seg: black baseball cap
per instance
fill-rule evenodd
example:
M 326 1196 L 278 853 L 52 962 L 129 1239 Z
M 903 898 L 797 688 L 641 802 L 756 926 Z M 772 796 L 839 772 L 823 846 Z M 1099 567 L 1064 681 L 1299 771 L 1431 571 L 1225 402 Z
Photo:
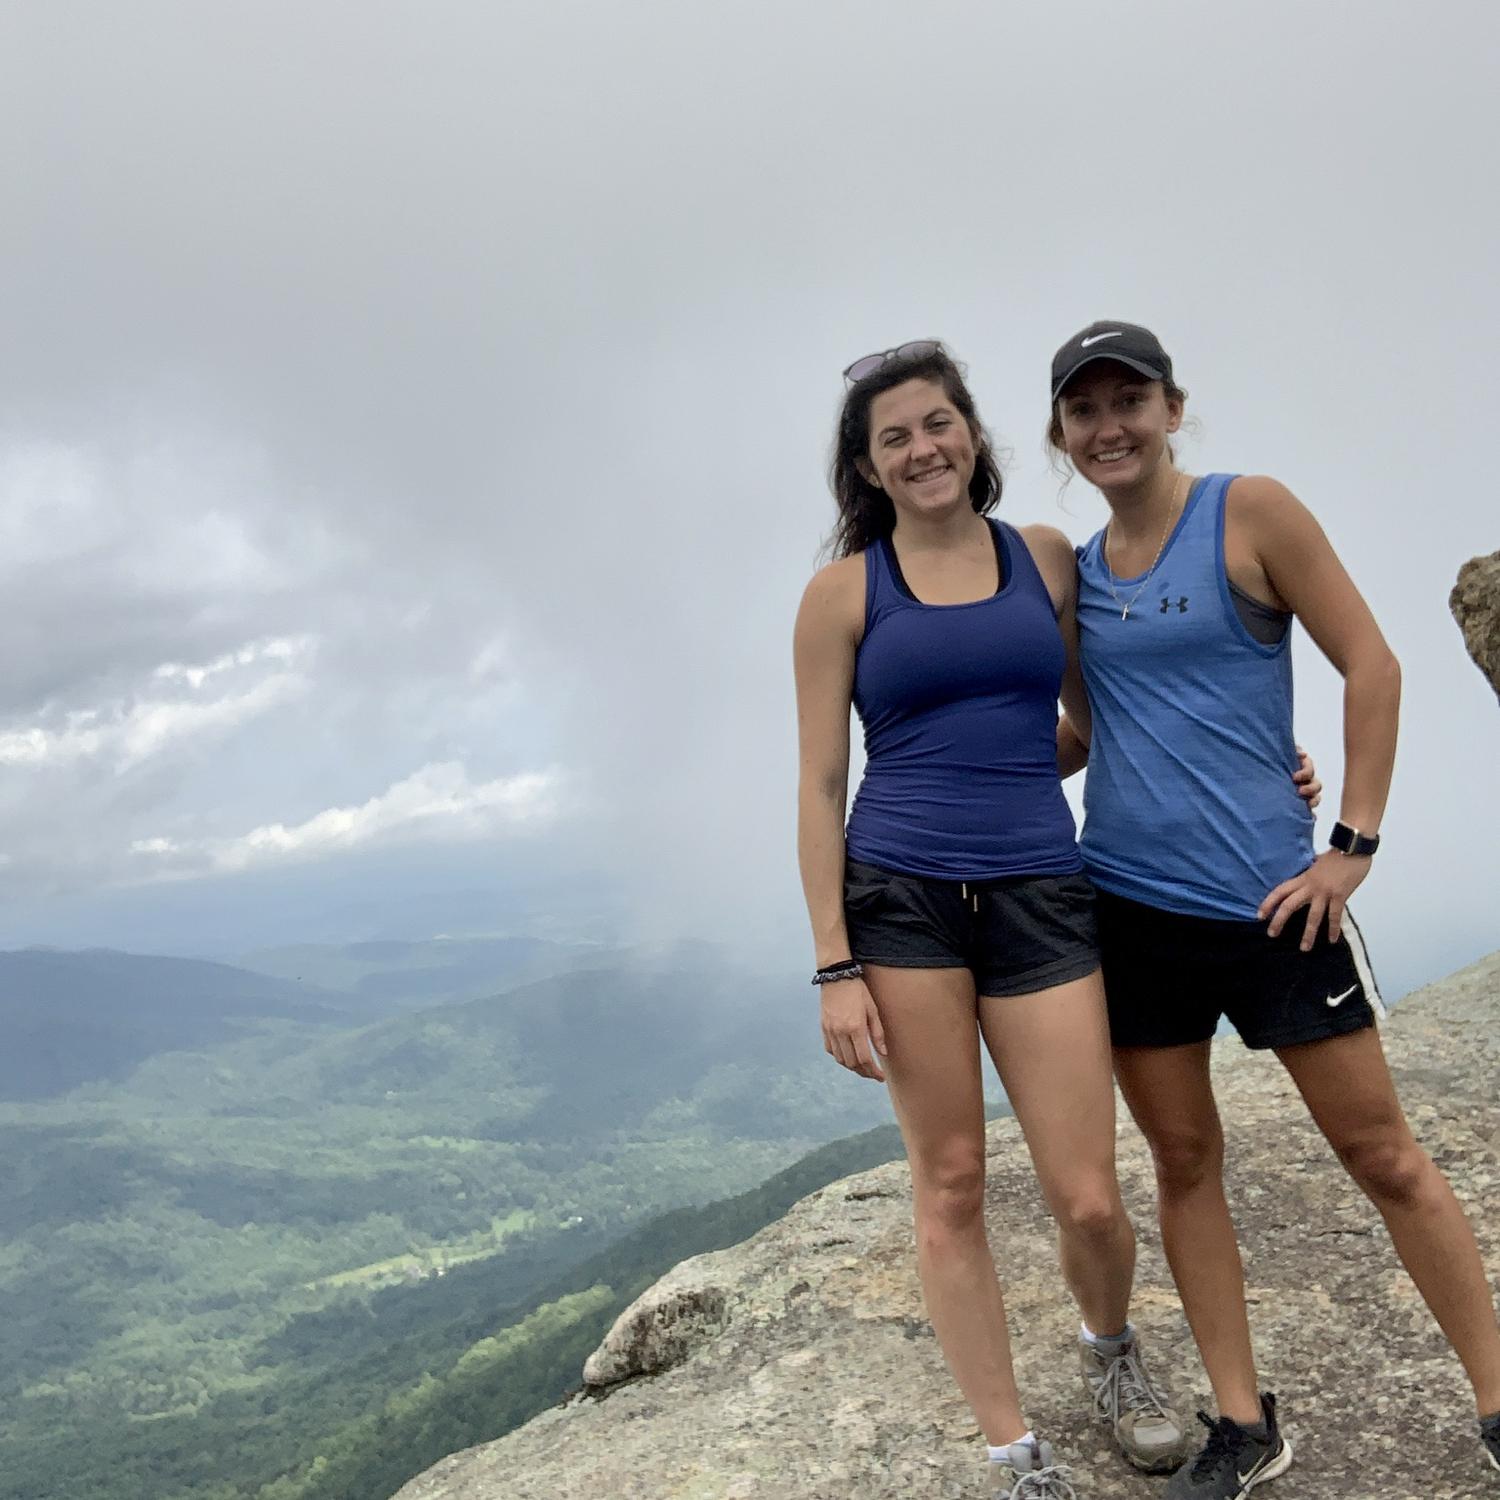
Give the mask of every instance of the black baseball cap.
M 1054 402 L 1068 381 L 1088 363 L 1106 359 L 1120 363 L 1154 380 L 1172 380 L 1172 362 L 1154 334 L 1144 327 L 1119 321 L 1099 321 L 1091 324 L 1069 339 L 1054 355 L 1051 373 L 1051 395 Z

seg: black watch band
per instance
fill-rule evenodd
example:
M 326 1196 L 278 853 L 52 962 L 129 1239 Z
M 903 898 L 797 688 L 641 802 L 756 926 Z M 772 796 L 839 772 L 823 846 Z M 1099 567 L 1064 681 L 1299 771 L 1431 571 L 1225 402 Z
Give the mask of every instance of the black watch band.
M 1329 841 L 1331 847 L 1351 856 L 1372 856 L 1379 847 L 1380 839 L 1378 835 L 1366 835 L 1339 820 L 1334 825 L 1331 831 Z

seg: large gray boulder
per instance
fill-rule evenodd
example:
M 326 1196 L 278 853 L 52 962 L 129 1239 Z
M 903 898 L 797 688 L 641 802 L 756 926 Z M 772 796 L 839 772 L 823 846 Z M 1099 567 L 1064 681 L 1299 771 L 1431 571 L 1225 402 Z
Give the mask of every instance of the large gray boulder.
M 922 1309 L 912 1252 L 909 1173 L 896 1163 L 826 1187 L 742 1245 L 683 1263 L 627 1310 L 588 1364 L 586 1392 L 496 1442 L 450 1457 L 403 1488 L 396 1500 L 933 1500 L 988 1494 L 977 1431 L 943 1364 Z M 1243 1239 L 1252 1315 L 1264 1382 L 1279 1393 L 1298 1462 L 1274 1489 L 1279 1500 L 1464 1500 L 1500 1496 L 1500 1476 L 1484 1465 L 1474 1433 L 1471 1393 L 1457 1363 L 1398 1263 L 1376 1214 L 1334 1161 L 1275 1060 L 1222 1040 L 1214 1064 L 1229 1138 L 1231 1195 Z M 1410 1117 L 1475 1221 L 1492 1278 L 1500 1271 L 1500 953 L 1404 1001 L 1386 1027 L 1386 1043 Z M 1088 1415 L 1075 1365 L 1076 1314 L 1061 1286 L 1052 1231 L 1013 1120 L 990 1126 L 988 1220 L 1010 1311 L 1027 1414 L 1074 1466 L 1080 1500 L 1148 1500 L 1163 1483 L 1127 1470 Z M 1142 1239 L 1136 1316 L 1149 1338 L 1150 1361 L 1188 1414 L 1210 1399 L 1159 1249 L 1148 1155 L 1132 1125 L 1121 1124 L 1121 1176 Z
M 1450 608 L 1461 629 L 1470 655 L 1500 697 L 1500 551 L 1472 559 L 1460 569 L 1455 586 L 1450 595 Z

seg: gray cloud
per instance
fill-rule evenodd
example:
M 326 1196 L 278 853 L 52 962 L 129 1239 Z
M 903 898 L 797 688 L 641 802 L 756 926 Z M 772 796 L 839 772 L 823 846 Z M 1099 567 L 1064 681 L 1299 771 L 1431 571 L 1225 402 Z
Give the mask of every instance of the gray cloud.
M 1013 520 L 1054 520 L 1081 541 L 1103 512 L 1073 485 L 1062 510 L 1039 450 L 1049 352 L 1076 325 L 1111 312 L 1152 322 L 1171 346 L 1206 430 L 1189 463 L 1275 472 L 1314 505 L 1407 663 L 1407 726 L 1382 868 L 1365 904 L 1413 978 L 1493 946 L 1490 792 L 1496 720 L 1442 607 L 1457 562 L 1498 544 L 1482 470 L 1496 210 L 1474 187 L 1469 144 L 1491 138 L 1499 21 L 1488 3 L 1268 3 L 1252 8 L 939 5 L 377 5 L 325 3 L 10 8 L 0 25 L 0 126 L 9 141 L 0 265 L 11 309 L 0 377 L 0 569 L 12 646 L 0 660 L 0 745 L 148 722 L 152 703 L 233 702 L 228 673 L 199 686 L 154 675 L 167 663 L 209 664 L 269 638 L 316 640 L 293 693 L 271 690 L 126 766 L 115 751 L 3 767 L 0 887 L 30 896 L 37 931 L 77 911 L 81 940 L 108 884 L 133 878 L 142 840 L 198 853 L 204 868 L 252 831 L 374 804 L 440 765 L 469 790 L 556 773 L 574 797 L 547 839 L 491 828 L 493 866 L 547 882 L 572 870 L 625 892 L 642 929 L 798 944 L 788 624 L 831 511 L 820 479 L 843 363 L 906 337 L 940 333 L 970 362 L 983 411 L 1015 454 L 1006 504 Z M 1302 651 L 1300 729 L 1335 782 L 1340 752 L 1335 681 Z M 347 849 L 326 865 L 330 903 L 359 863 Z M 399 906 L 400 860 L 380 876 Z

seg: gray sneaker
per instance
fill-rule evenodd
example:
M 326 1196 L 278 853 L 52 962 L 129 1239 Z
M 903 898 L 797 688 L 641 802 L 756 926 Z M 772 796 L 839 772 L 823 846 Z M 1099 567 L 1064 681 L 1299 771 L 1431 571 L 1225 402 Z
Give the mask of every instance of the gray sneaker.
M 1164 1491 L 1164 1500 L 1245 1500 L 1257 1486 L 1284 1473 L 1292 1463 L 1292 1447 L 1278 1431 L 1274 1396 L 1268 1393 L 1261 1397 L 1266 1436 L 1261 1439 L 1226 1417 L 1214 1422 L 1200 1410 L 1198 1419 L 1209 1431 L 1208 1441 L 1196 1457 L 1177 1471 Z
M 1488 1417 L 1481 1419 L 1479 1425 L 1481 1440 L 1490 1463 L 1500 1471 L 1500 1413 L 1496 1413 Z
M 1055 1464 L 1051 1444 L 1034 1439 L 1008 1446 L 1006 1460 L 992 1461 L 989 1466 L 997 1487 L 993 1491 L 993 1500 L 1077 1500 L 1076 1491 L 1068 1480 L 1069 1469 L 1065 1466 Z
M 1080 1336 L 1079 1349 L 1083 1378 L 1090 1391 L 1096 1415 L 1110 1424 L 1120 1449 L 1131 1465 L 1150 1473 L 1168 1472 L 1180 1466 L 1186 1454 L 1187 1434 L 1182 1419 L 1153 1384 L 1141 1360 L 1138 1335 L 1130 1328 L 1121 1340 L 1092 1343 Z

